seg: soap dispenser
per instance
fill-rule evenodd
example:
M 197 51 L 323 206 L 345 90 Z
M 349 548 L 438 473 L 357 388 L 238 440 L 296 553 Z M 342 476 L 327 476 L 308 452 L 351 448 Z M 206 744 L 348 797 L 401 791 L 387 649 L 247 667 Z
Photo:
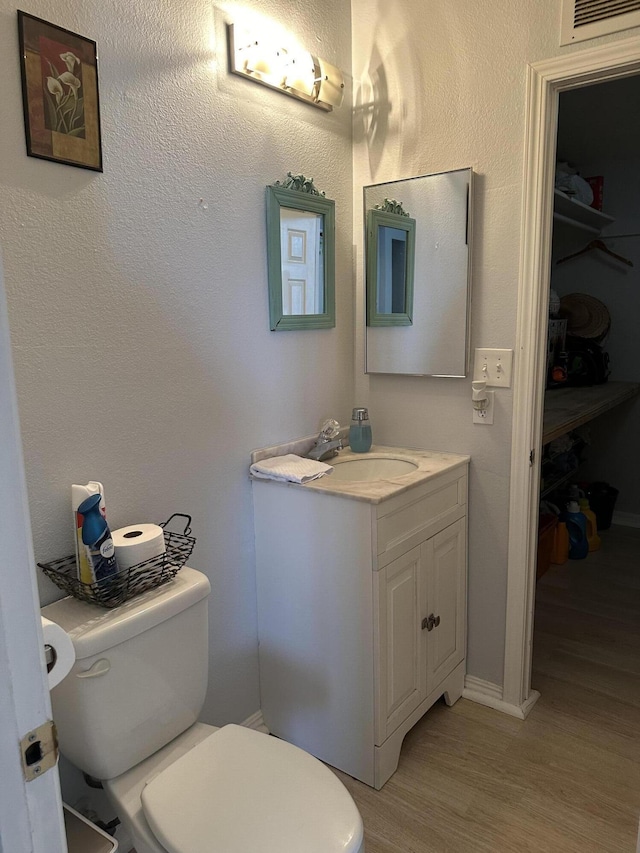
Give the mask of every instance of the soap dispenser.
M 358 453 L 363 453 L 370 450 L 372 442 L 372 432 L 368 414 L 368 409 L 361 407 L 355 407 L 352 413 L 352 419 L 349 431 L 349 444 L 352 451 Z

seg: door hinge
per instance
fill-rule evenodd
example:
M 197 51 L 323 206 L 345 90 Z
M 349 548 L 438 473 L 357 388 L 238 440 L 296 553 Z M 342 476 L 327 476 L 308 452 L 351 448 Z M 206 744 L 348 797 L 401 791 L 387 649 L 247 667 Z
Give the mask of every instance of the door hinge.
M 24 779 L 28 782 L 34 780 L 56 765 L 58 758 L 58 748 L 57 733 L 55 725 L 52 720 L 47 720 L 40 726 L 26 734 L 20 741 L 22 763 Z
M 531 449 L 529 457 L 529 462 L 530 466 L 533 466 L 535 459 L 535 449 Z

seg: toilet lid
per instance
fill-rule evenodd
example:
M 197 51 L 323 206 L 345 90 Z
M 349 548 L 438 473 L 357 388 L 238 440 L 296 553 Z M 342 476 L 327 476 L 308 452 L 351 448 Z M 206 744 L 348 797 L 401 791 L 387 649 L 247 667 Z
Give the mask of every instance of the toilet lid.
M 331 771 L 311 755 L 288 743 L 241 726 L 228 725 L 219 729 L 150 781 L 141 793 L 144 814 L 156 837 L 169 853 L 325 853 L 356 853 L 361 849 L 363 830 L 361 817 L 348 791 Z

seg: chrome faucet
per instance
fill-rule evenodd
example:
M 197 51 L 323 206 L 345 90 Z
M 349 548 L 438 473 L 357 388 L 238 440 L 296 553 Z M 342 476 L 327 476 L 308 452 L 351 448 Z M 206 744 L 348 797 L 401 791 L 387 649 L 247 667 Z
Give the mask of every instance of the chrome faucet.
M 338 422 L 332 418 L 323 423 L 321 430 L 315 441 L 315 445 L 307 452 L 307 458 L 319 461 L 325 461 L 336 456 L 343 446 L 342 440 L 339 436 L 340 430 L 340 426 Z

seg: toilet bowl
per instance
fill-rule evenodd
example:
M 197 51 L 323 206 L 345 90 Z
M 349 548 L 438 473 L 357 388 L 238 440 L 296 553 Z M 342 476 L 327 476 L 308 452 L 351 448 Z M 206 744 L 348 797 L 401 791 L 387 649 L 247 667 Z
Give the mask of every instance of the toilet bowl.
M 132 836 L 137 853 L 364 853 L 362 819 L 349 793 L 331 770 L 301 749 L 263 733 L 233 724 L 217 728 L 197 721 L 206 688 L 208 645 L 206 600 L 211 589 L 205 575 L 184 567 L 174 580 L 112 610 L 104 610 L 69 597 L 43 608 L 42 615 L 62 626 L 73 641 L 77 659 L 70 674 L 51 693 L 61 752 L 82 771 L 100 780 L 118 816 Z
M 120 777 L 102 783 L 116 813 L 129 827 L 136 840 L 136 853 L 284 853 L 331 853 L 341 851 L 363 853 L 362 821 L 353 801 L 335 775 L 316 759 L 296 747 L 256 731 L 234 725 L 217 728 L 197 723 L 168 746 Z

